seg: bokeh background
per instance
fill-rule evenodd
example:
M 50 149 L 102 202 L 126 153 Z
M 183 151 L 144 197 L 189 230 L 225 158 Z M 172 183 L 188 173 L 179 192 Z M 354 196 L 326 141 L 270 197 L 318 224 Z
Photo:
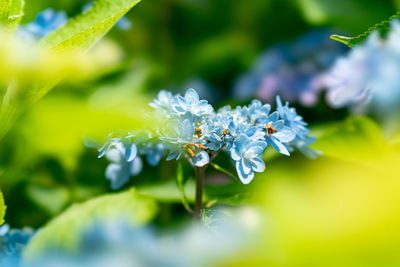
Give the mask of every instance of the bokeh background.
M 132 24 L 128 30 L 115 28 L 94 48 L 98 56 L 111 58 L 114 63 L 101 75 L 82 81 L 72 81 L 58 86 L 19 118 L 0 145 L 0 186 L 7 204 L 6 222 L 17 229 L 26 226 L 38 228 L 71 205 L 111 191 L 109 184 L 103 176 L 107 161 L 97 158 L 97 150 L 85 146 L 85 140 L 92 139 L 103 141 L 110 132 L 148 126 L 147 103 L 163 88 L 179 94 L 192 87 L 217 107 L 227 104 L 246 104 L 251 97 L 264 96 L 256 92 L 242 95 L 237 93 L 241 77 L 247 73 L 257 72 L 257 64 L 267 51 L 290 51 L 293 63 L 304 76 L 278 76 L 284 79 L 294 79 L 289 87 L 302 87 L 308 75 L 317 75 L 317 70 L 308 68 L 309 56 L 299 56 L 305 48 L 300 47 L 321 42 L 321 35 L 312 35 L 300 42 L 302 36 L 312 31 L 322 31 L 327 48 L 320 55 L 330 55 L 333 60 L 347 53 L 347 47 L 329 39 L 329 34 L 355 35 L 394 14 L 400 7 L 398 0 L 206 0 L 143 0 L 125 16 Z M 348 257 L 350 266 L 364 256 L 366 265 L 390 255 L 394 264 L 396 252 L 391 250 L 400 233 L 395 226 L 398 221 L 398 195 L 395 163 L 398 158 L 399 138 L 389 140 L 382 134 L 377 118 L 351 117 L 348 109 L 333 109 L 325 102 L 325 94 L 322 88 L 312 104 L 306 104 L 294 97 L 293 104 L 319 139 L 314 146 L 325 154 L 314 162 L 297 153 L 290 158 L 270 153 L 266 155 L 267 171 L 257 176 L 251 185 L 241 185 L 227 176 L 210 170 L 206 188 L 207 199 L 220 199 L 222 203 L 259 203 L 279 227 L 268 228 L 262 235 L 269 236 L 261 242 L 260 247 L 271 248 L 271 257 L 258 259 L 258 250 L 247 251 L 254 257 L 236 259 L 227 265 L 288 262 L 302 264 Z M 154 223 L 160 227 L 170 227 L 178 225 L 188 217 L 180 202 L 180 196 L 175 184 L 176 162 L 163 162 L 155 169 L 146 165 L 142 173 L 132 179 L 124 188 L 135 186 L 144 194 L 155 196 L 160 202 L 160 208 Z M 73 0 L 37 0 L 26 2 L 24 24 L 33 21 L 37 13 L 47 8 L 66 11 L 69 17 L 79 14 L 87 1 Z M 190 166 L 183 165 L 186 177 L 193 176 Z M 193 190 L 195 184 L 188 182 L 188 191 Z M 223 165 L 230 160 L 222 157 L 219 161 Z M 347 251 L 354 247 L 358 248 L 353 254 Z M 251 85 L 240 90 L 251 91 Z M 382 245 L 382 251 L 377 252 L 378 244 Z M 328 266 L 342 263 L 332 261 Z M 309 258 L 314 253 L 320 257 Z M 264 98 L 273 104 L 275 100 Z

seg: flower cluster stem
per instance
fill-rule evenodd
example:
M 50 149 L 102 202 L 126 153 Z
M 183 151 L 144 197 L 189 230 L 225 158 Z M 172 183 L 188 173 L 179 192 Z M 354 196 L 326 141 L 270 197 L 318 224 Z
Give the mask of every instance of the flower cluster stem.
M 202 204 L 202 200 L 204 185 L 205 175 L 205 171 L 206 167 L 195 167 L 196 181 L 196 192 L 195 207 L 194 212 L 196 216 L 201 217 Z

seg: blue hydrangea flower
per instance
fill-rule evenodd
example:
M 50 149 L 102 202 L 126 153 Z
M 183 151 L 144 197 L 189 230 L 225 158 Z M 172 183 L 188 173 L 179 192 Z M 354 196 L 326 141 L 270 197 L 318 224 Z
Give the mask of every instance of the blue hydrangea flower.
M 26 245 L 32 236 L 33 236 L 34 232 L 31 228 L 25 228 L 21 230 L 17 229 L 11 229 L 7 224 L 0 226 L 0 266 L 18 266 L 19 260 L 23 249 Z
M 264 136 L 266 142 L 271 145 L 280 153 L 289 156 L 290 154 L 285 144 L 291 142 L 296 136 L 294 131 L 290 127 L 285 126 L 284 121 L 279 119 L 279 112 L 274 112 L 268 116 L 260 125 L 265 126 L 257 132 L 257 136 Z
M 142 169 L 143 164 L 141 159 L 136 154 L 127 161 L 125 151 L 119 147 L 120 148 L 114 147 L 109 150 L 106 154 L 107 159 L 111 162 L 107 167 L 105 173 L 106 178 L 111 181 L 111 189 L 116 190 L 120 188 L 130 180 L 130 177 L 139 174 Z
M 284 120 L 286 126 L 293 130 L 295 134 L 295 138 L 290 143 L 286 144 L 289 151 L 294 151 L 293 147 L 295 147 L 301 151 L 305 155 L 310 158 L 314 159 L 321 155 L 322 153 L 318 151 L 314 150 L 308 147 L 315 142 L 315 138 L 308 135 L 310 130 L 307 127 L 307 123 L 303 121 L 303 118 L 299 115 L 297 113 L 295 108 L 290 108 L 288 102 L 283 106 L 279 95 L 276 98 L 277 108 L 280 118 Z
M 267 146 L 267 143 L 262 141 L 252 141 L 246 134 L 241 134 L 235 142 L 231 150 L 231 156 L 235 163 L 236 168 L 239 178 L 243 184 L 247 184 L 251 182 L 254 177 L 254 172 L 263 172 L 265 169 L 265 164 L 261 157 Z
M 212 106 L 208 104 L 209 103 L 205 100 L 201 100 L 200 101 L 199 96 L 195 90 L 191 88 L 191 89 L 187 90 L 184 97 L 180 96 L 177 97 L 175 102 L 172 105 L 172 109 L 177 113 L 182 115 L 188 112 L 189 113 L 194 116 L 200 117 L 201 116 L 210 114 L 213 110 Z
M 163 90 L 159 92 L 156 99 L 154 99 L 153 103 L 152 101 L 149 105 L 155 109 L 160 109 L 164 112 L 171 112 L 172 108 L 172 104 L 174 100 L 174 97 L 171 92 L 170 92 Z
M 182 153 L 188 153 L 194 165 L 198 167 L 202 167 L 209 163 L 209 157 L 208 153 L 203 150 L 205 147 L 203 143 L 204 139 L 195 135 L 195 127 L 193 126 L 193 122 L 189 119 L 185 119 L 183 122 L 175 121 L 171 127 L 172 133 L 162 138 L 165 141 L 169 144 L 170 153 L 166 160 L 179 159 Z
M 254 177 L 254 172 L 263 172 L 265 165 L 260 156 L 269 144 L 279 152 L 286 155 L 296 147 L 306 154 L 317 155 L 317 153 L 308 147 L 314 140 L 308 133 L 307 125 L 297 113 L 287 105 L 283 106 L 278 98 L 278 111 L 272 112 L 270 104 L 263 104 L 258 100 L 254 100 L 247 106 L 238 106 L 233 109 L 228 106 L 221 108 L 216 113 L 206 100 L 199 100 L 199 96 L 194 89 L 189 89 L 183 97 L 162 90 L 150 105 L 155 109 L 156 116 L 160 116 L 165 122 L 160 129 L 155 129 L 154 133 L 144 132 L 132 132 L 125 137 L 119 138 L 110 137 L 107 143 L 99 149 L 99 157 L 106 155 L 111 162 L 106 171 L 107 179 L 111 180 L 113 188 L 118 188 L 128 181 L 130 177 L 140 171 L 142 164 L 138 155 L 145 157 L 151 166 L 157 165 L 167 150 L 168 152 L 167 160 L 179 159 L 183 157 L 194 167 L 205 167 L 221 151 L 226 151 L 236 163 L 236 167 L 240 180 L 244 183 L 249 183 Z
M 141 148 L 141 154 L 145 155 L 146 157 L 146 161 L 147 161 L 149 165 L 153 166 L 153 167 L 158 165 L 160 161 L 165 154 L 165 148 L 163 144 L 161 143 L 154 143 L 150 142 L 150 143 L 145 144 L 145 146 Z
M 22 30 L 25 34 L 31 34 L 35 39 L 42 38 L 46 36 L 50 33 L 68 22 L 68 17 L 64 11 L 56 11 L 50 8 L 43 11 L 37 15 L 34 21 L 26 25 Z
M 283 98 L 293 102 L 298 102 L 306 106 L 311 106 L 315 105 L 324 87 L 325 74 L 333 64 L 336 58 L 344 54 L 348 49 L 343 45 L 332 41 L 329 37 L 332 33 L 328 30 L 316 30 L 305 34 L 293 42 L 277 44 L 260 55 L 250 70 L 239 77 L 234 86 L 234 94 L 237 99 L 247 99 L 256 96 L 262 100 L 269 102 L 274 100 L 276 94 L 280 94 Z

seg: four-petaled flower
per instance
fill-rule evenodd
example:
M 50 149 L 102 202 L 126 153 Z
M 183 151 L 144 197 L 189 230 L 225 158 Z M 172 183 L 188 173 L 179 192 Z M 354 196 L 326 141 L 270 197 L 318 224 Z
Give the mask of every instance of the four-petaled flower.
M 177 97 L 176 101 L 172 104 L 172 108 L 176 113 L 180 114 L 184 114 L 187 112 L 195 116 L 201 117 L 199 116 L 210 114 L 213 110 L 212 106 L 205 100 L 201 100 L 200 101 L 199 96 L 195 90 L 191 88 L 191 89 L 187 90 L 187 91 L 184 97 L 180 96 Z
M 267 146 L 267 143 L 263 141 L 252 141 L 246 134 L 241 134 L 235 142 L 231 151 L 231 156 L 235 163 L 236 168 L 239 178 L 243 184 L 247 184 L 251 182 L 254 177 L 254 172 L 263 172 L 265 169 L 265 164 L 261 157 Z

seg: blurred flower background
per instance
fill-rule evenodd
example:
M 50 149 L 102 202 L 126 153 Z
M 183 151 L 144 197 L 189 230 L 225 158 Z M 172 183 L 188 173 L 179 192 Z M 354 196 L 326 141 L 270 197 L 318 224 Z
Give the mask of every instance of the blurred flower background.
M 114 5 L 134 4 L 134 0 L 84 0 L 26 0 L 22 18 L 17 14 L 0 14 L 0 22 L 11 21 L 7 27 L 0 26 L 0 199 L 0 266 L 68 266 L 80 264 L 87 266 L 248 266 L 397 266 L 400 262 L 398 244 L 400 240 L 400 186 L 398 177 L 400 154 L 399 21 L 392 20 L 385 32 L 369 34 L 364 41 L 351 48 L 330 38 L 332 34 L 356 36 L 400 10 L 399 0 L 235 0 L 142 0 L 126 14 L 115 7 L 116 24 L 99 42 L 90 40 L 104 36 L 94 30 L 84 36 L 83 50 L 95 44 L 88 52 L 67 48 L 78 43 L 76 39 L 65 42 L 52 32 L 83 11 L 92 20 L 89 10 L 114 10 Z M 254 97 L 268 104 L 294 123 L 298 119 L 284 105 L 287 100 L 305 120 L 316 140 L 296 140 L 301 148 L 313 143 L 312 150 L 301 151 L 317 159 L 310 159 L 295 151 L 290 158 L 268 149 L 263 156 L 267 171 L 256 174 L 251 184 L 245 185 L 234 179 L 235 168 L 228 156 L 222 155 L 216 159 L 216 169 L 208 166 L 203 199 L 207 208 L 200 221 L 187 213 L 184 206 L 193 204 L 195 197 L 194 173 L 189 163 L 161 160 L 157 168 L 143 160 L 141 171 L 116 191 L 104 175 L 109 162 L 105 157 L 98 159 L 95 146 L 104 143 L 111 132 L 119 134 L 129 130 L 167 127 L 164 122 L 152 119 L 149 104 L 163 88 L 183 95 L 188 88 L 193 88 L 216 109 L 228 105 L 247 105 Z M 21 5 L 22 1 L 0 0 L 0 11 L 4 12 L 8 5 Z M 278 94 L 283 103 L 275 102 Z M 64 30 L 63 36 L 73 34 Z

